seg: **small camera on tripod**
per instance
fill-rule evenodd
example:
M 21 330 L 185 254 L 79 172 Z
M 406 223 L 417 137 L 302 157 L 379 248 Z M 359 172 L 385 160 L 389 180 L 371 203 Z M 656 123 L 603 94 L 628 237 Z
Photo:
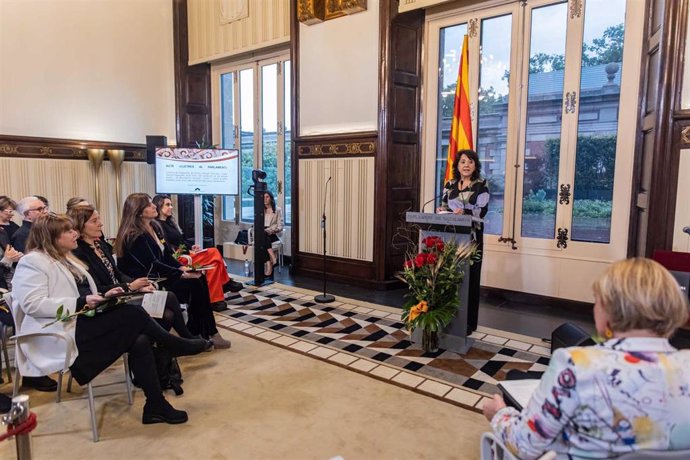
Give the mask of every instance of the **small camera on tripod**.
M 250 185 L 248 189 L 248 194 L 252 196 L 256 193 L 261 194 L 267 190 L 267 184 L 263 181 L 267 176 L 266 172 L 260 169 L 252 170 L 252 177 L 253 185 Z
M 267 176 L 266 172 L 262 170 L 258 169 L 254 169 L 256 170 L 252 170 L 252 181 L 256 183 L 258 182 L 262 182 Z

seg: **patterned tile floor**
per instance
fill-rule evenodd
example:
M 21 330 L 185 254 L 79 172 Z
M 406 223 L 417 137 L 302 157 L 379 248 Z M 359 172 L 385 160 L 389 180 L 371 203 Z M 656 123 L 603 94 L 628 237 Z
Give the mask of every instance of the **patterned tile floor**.
M 257 288 L 249 287 L 226 298 L 229 309 L 218 314 L 217 323 L 222 327 L 297 352 L 458 405 L 478 411 L 484 397 L 498 392 L 497 382 L 504 379 L 507 370 L 544 371 L 549 362 L 549 349 L 538 339 L 481 327 L 472 337 L 477 339 L 473 347 L 464 355 L 443 350 L 433 353 L 424 353 L 419 346 L 410 342 L 408 333 L 401 322 L 399 309 L 341 298 L 330 304 L 318 304 L 313 301 L 314 292 L 278 284 Z

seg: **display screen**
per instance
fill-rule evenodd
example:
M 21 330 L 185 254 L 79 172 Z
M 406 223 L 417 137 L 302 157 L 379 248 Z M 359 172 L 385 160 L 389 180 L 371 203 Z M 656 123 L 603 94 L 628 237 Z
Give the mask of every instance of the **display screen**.
M 239 194 L 239 154 L 237 150 L 231 149 L 200 149 L 178 148 L 157 148 L 155 162 L 156 194 L 194 194 L 235 195 Z

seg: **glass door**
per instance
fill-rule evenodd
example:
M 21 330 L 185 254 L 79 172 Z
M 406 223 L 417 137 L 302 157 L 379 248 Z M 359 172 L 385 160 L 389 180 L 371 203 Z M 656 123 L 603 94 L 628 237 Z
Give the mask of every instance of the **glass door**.
M 492 196 L 485 220 L 483 282 L 487 286 L 591 302 L 590 287 L 597 274 L 610 262 L 627 256 L 631 196 L 645 10 L 644 2 L 627 0 L 530 0 L 485 8 L 473 6 L 427 14 L 423 134 L 422 191 L 421 202 L 433 201 L 441 192 L 441 178 L 445 170 L 454 94 L 463 34 L 469 37 L 469 93 L 474 142 Z
M 263 169 L 267 174 L 266 181 L 278 204 L 284 211 L 286 225 L 291 223 L 291 204 L 290 189 L 291 179 L 290 156 L 291 152 L 290 89 L 290 61 L 287 55 L 280 55 L 272 58 L 235 65 L 220 66 L 212 71 L 218 87 L 214 87 L 214 95 L 220 100 L 214 106 L 215 126 L 220 126 L 220 144 L 225 148 L 237 148 L 240 153 L 240 195 L 236 197 L 229 196 L 223 198 L 223 219 L 238 222 L 253 222 L 253 198 L 247 191 L 252 184 L 251 171 L 257 168 Z

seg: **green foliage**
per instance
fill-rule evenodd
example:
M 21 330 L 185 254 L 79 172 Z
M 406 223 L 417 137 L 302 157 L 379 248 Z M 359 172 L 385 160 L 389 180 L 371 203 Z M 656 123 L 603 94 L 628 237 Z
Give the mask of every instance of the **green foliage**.
M 573 208 L 573 217 L 610 218 L 612 214 L 612 202 L 608 200 L 596 200 L 578 199 L 574 201 Z
M 588 135 L 577 137 L 575 184 L 576 196 L 578 191 L 593 190 L 613 190 L 613 183 L 617 136 L 595 136 Z M 545 171 L 557 166 L 560 153 L 560 138 L 553 138 L 545 141 L 545 157 L 540 168 L 542 175 L 546 175 Z M 536 184 L 532 186 L 536 188 L 540 185 Z
M 620 24 L 609 27 L 604 31 L 602 37 L 593 39 L 592 44 L 583 44 L 583 64 L 588 66 L 612 63 L 621 63 L 623 58 L 624 30 L 624 24 Z
M 612 202 L 608 200 L 575 199 L 573 206 L 573 217 L 607 218 L 611 216 L 612 208 Z M 550 215 L 555 214 L 556 199 L 546 199 L 546 195 L 543 189 L 539 189 L 536 193 L 530 191 L 529 195 L 523 200 L 523 214 L 543 214 Z
M 555 214 L 555 200 L 547 200 L 545 191 L 543 189 L 539 189 L 536 193 L 530 191 L 529 195 L 523 199 L 522 209 L 524 214 Z
M 538 53 L 530 57 L 529 65 L 530 65 L 529 69 L 530 74 L 537 73 L 541 73 L 564 70 L 565 66 L 565 56 L 562 54 L 552 54 Z

